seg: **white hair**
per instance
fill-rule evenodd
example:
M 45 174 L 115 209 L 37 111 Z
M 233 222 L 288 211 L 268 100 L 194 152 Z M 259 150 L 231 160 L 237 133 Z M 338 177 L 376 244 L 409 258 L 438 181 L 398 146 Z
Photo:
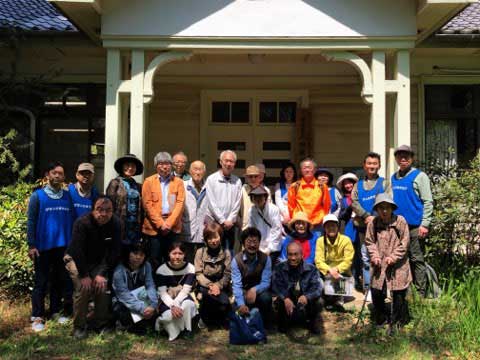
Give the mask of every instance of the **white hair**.
M 233 156 L 235 163 L 237 160 L 237 156 L 235 152 L 231 150 L 225 150 L 220 153 L 219 159 L 222 160 L 225 155 L 230 154 Z
M 304 159 L 300 162 L 300 169 L 302 168 L 303 164 L 307 162 L 311 162 L 312 163 L 314 168 L 318 167 L 317 166 L 316 162 L 311 158 L 308 157 Z
M 188 161 L 188 157 L 186 155 L 183 151 L 178 151 L 180 152 L 175 153 L 172 158 L 175 160 L 176 157 L 178 156 L 182 156 L 184 157 L 186 161 Z

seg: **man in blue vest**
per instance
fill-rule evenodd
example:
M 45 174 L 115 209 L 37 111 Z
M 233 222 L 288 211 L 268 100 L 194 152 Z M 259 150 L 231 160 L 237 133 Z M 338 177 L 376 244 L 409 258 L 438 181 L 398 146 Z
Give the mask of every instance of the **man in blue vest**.
M 67 276 L 63 263 L 64 252 L 70 241 L 74 216 L 72 203 L 69 193 L 61 187 L 65 178 L 64 167 L 61 163 L 57 162 L 48 166 L 46 176 L 48 182 L 45 187 L 37 190 L 31 195 L 28 208 L 27 237 L 29 249 L 28 254 L 34 263 L 34 286 L 32 294 L 32 313 L 31 318 L 33 331 L 38 332 L 45 329 L 45 299 L 50 279 L 50 314 L 60 322 L 67 320 L 60 314 L 62 307 L 62 293 L 67 280 Z
M 423 240 L 428 236 L 433 210 L 433 201 L 429 177 L 424 172 L 412 167 L 414 153 L 409 145 L 402 145 L 394 150 L 395 159 L 399 167 L 398 171 L 391 176 L 391 183 L 394 200 L 398 207 L 394 213 L 404 216 L 409 226 L 410 236 L 409 257 L 415 285 L 419 293 L 424 297 L 426 289 L 426 268 L 423 256 Z
M 98 192 L 96 188 L 93 184 L 94 180 L 94 165 L 90 163 L 81 163 L 77 169 L 76 176 L 77 182 L 74 184 L 70 184 L 68 188 L 71 196 L 75 212 L 75 219 L 92 210 L 92 204 L 98 196 Z
M 363 168 L 365 176 L 358 181 L 354 186 L 352 192 L 352 208 L 356 215 L 354 219 L 354 223 L 357 229 L 361 254 L 363 277 L 363 291 L 368 291 L 370 284 L 370 261 L 365 244 L 365 240 L 366 226 L 375 218 L 374 209 L 373 210 L 376 195 L 384 192 L 388 185 L 386 180 L 377 174 L 381 166 L 381 159 L 379 154 L 374 152 L 369 152 L 365 157 L 363 163 Z M 367 300 L 371 302 L 371 296 L 369 292 Z

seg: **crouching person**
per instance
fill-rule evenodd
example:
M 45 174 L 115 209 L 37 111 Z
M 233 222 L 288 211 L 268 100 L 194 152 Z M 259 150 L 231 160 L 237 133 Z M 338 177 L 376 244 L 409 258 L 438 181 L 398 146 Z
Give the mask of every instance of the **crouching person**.
M 318 334 L 322 332 L 322 320 L 321 313 L 322 305 L 321 298 L 323 283 L 316 267 L 312 264 L 303 261 L 302 248 L 297 242 L 291 242 L 287 248 L 287 261 L 283 262 L 276 266 L 272 278 L 272 288 L 273 292 L 277 297 L 278 321 L 278 330 L 285 333 L 293 323 L 308 323 L 311 333 Z
M 121 242 L 121 229 L 120 220 L 113 213 L 112 201 L 107 196 L 99 196 L 94 202 L 92 211 L 82 216 L 75 221 L 73 228 L 72 239 L 64 258 L 65 264 L 74 285 L 74 314 L 73 321 L 75 338 L 80 339 L 87 337 L 87 321 L 88 303 L 93 297 L 95 306 L 94 317 L 95 323 L 93 328 L 101 332 L 108 328 L 111 315 L 110 309 L 111 301 L 110 292 L 108 288 L 108 280 L 111 276 L 120 256 Z
M 259 230 L 255 228 L 249 227 L 242 231 L 241 236 L 241 240 L 244 250 L 236 255 L 232 261 L 232 276 L 233 292 L 235 299 L 235 305 L 240 315 L 246 315 L 250 313 L 250 308 L 257 307 L 260 311 L 264 324 L 265 328 L 271 328 L 272 300 L 272 296 L 270 290 L 271 275 L 272 271 L 271 261 L 270 257 L 260 251 L 261 234 Z
M 408 256 L 408 250 L 410 238 L 408 225 L 405 219 L 399 215 L 392 215 L 397 206 L 387 194 L 376 195 L 374 209 L 379 215 L 367 225 L 366 244 L 372 264 L 371 289 L 373 303 L 375 310 L 375 319 L 377 326 L 389 322 L 391 332 L 409 322 L 408 304 L 406 300 L 406 293 L 412 279 Z M 393 302 L 391 310 L 387 309 L 385 302 L 387 291 L 391 291 Z
M 125 330 L 140 334 L 145 333 L 148 328 L 153 328 L 158 302 L 157 293 L 152 274 L 152 269 L 150 264 L 146 259 L 146 252 L 144 243 L 136 243 L 124 247 L 122 253 L 122 261 L 115 269 L 113 277 L 112 286 L 114 291 L 113 304 L 113 312 L 116 323 L 117 330 Z

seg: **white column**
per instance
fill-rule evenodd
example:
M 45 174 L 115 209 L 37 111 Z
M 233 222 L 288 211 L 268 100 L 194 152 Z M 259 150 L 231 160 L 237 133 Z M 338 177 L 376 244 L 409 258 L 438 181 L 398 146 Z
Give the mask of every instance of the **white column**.
M 397 79 L 398 87 L 397 99 L 395 107 L 394 128 L 394 133 L 395 147 L 403 144 L 410 145 L 411 139 L 411 119 L 410 96 L 410 55 L 408 50 L 399 50 L 396 55 L 396 64 L 395 81 Z
M 107 52 L 107 75 L 106 98 L 105 131 L 104 185 L 105 190 L 111 179 L 113 179 L 117 175 L 114 169 L 114 163 L 121 153 L 121 134 L 120 124 L 121 112 L 119 95 L 118 90 L 121 79 L 121 64 L 120 51 L 117 49 L 109 49 Z
M 145 65 L 145 59 L 144 50 L 132 50 L 131 89 L 130 116 L 130 153 L 134 154 L 145 164 L 145 112 L 143 96 Z M 137 181 L 142 182 L 143 180 L 143 174 L 136 177 Z
M 376 152 L 381 155 L 382 161 L 385 161 L 386 157 L 386 102 L 385 79 L 385 53 L 382 51 L 373 51 L 371 68 L 373 93 L 372 101 L 370 127 L 370 150 Z M 384 177 L 386 172 L 385 166 L 382 166 L 378 174 Z

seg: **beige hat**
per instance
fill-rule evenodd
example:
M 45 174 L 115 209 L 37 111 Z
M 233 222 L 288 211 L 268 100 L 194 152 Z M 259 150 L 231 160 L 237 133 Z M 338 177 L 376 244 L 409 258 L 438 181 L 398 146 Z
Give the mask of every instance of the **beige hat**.
M 266 172 L 266 168 L 264 164 L 263 163 L 259 163 L 254 165 L 259 169 L 259 172 L 265 174 Z
M 244 176 L 255 175 L 260 175 L 260 171 L 258 167 L 254 165 L 250 165 L 252 166 L 248 166 L 244 175 Z
M 93 174 L 95 173 L 94 169 L 94 165 L 90 163 L 82 163 L 78 165 L 77 172 L 84 171 L 89 171 Z
M 312 225 L 312 224 L 307 215 L 303 212 L 297 212 L 290 221 L 289 224 L 289 226 L 292 230 L 296 221 L 303 221 L 309 224 L 310 228 Z
M 341 190 L 342 190 L 342 185 L 343 181 L 348 179 L 354 181 L 355 183 L 358 182 L 358 178 L 355 174 L 351 173 L 345 173 L 339 177 L 336 183 L 337 188 Z

